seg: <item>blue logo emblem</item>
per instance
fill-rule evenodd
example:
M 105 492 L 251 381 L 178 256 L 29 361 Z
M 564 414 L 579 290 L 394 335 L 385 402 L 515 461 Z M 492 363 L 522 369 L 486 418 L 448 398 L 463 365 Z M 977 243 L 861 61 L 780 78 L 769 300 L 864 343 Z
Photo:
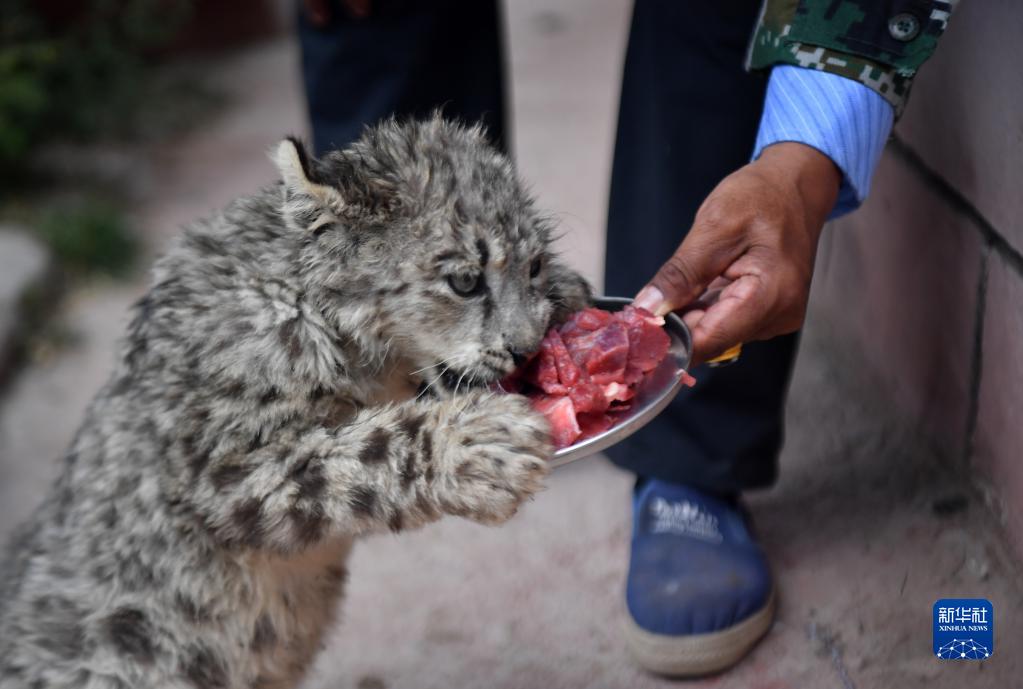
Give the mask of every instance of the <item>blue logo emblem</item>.
M 994 653 L 994 613 L 992 604 L 987 599 L 939 599 L 933 605 L 933 651 L 936 657 L 943 660 L 984 660 Z

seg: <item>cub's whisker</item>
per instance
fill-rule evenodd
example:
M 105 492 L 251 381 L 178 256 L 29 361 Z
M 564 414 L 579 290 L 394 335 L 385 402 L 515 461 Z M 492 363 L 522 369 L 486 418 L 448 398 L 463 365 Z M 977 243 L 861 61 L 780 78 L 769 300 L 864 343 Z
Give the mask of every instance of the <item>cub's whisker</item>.
M 454 363 L 456 359 L 460 359 L 462 355 L 455 355 L 443 359 L 433 364 L 430 364 L 421 368 L 410 372 L 409 375 L 414 375 L 430 369 Z

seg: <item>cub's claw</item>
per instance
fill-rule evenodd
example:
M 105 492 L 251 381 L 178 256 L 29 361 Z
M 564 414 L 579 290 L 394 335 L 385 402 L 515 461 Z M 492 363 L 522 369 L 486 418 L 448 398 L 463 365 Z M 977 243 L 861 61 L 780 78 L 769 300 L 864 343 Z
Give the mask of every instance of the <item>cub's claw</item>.
M 548 461 L 553 451 L 548 424 L 542 416 L 531 409 L 527 401 L 520 396 L 483 393 L 469 396 L 463 410 L 451 419 L 451 436 L 445 451 L 445 471 L 440 478 L 438 498 L 443 511 L 488 524 L 498 524 L 513 516 L 522 502 L 542 488 L 542 479 L 549 471 Z

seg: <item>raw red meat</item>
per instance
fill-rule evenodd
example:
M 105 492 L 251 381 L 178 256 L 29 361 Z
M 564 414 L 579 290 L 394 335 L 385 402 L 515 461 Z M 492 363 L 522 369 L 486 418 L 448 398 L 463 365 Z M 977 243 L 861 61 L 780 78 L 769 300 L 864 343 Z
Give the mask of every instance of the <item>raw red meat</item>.
M 662 317 L 657 317 L 648 311 L 629 305 L 618 313 L 620 318 L 627 326 L 629 342 L 629 360 L 624 382 L 632 383 L 638 382 L 645 373 L 655 368 L 666 355 L 670 345 L 670 339 L 662 328 L 664 321 Z
M 622 323 L 614 321 L 595 333 L 593 345 L 586 358 L 586 368 L 594 382 L 600 384 L 606 384 L 620 381 L 625 372 L 630 357 L 630 342 L 626 327 Z
M 577 312 L 564 324 L 548 331 L 535 358 L 501 383 L 502 389 L 525 393 L 531 397 L 533 406 L 547 417 L 552 426 L 552 434 L 556 447 L 562 448 L 605 431 L 614 425 L 617 413 L 628 409 L 638 382 L 664 359 L 670 346 L 670 339 L 663 329 L 664 320 L 643 309 L 631 305 L 616 313 L 590 308 Z M 683 381 L 689 386 L 694 382 L 684 371 Z
M 571 319 L 561 326 L 561 333 L 563 337 L 568 338 L 574 337 L 578 333 L 593 332 L 610 323 L 613 319 L 613 314 L 603 310 L 595 308 L 588 308 L 574 314 Z
M 613 426 L 615 422 L 614 417 L 609 414 L 580 413 L 577 417 L 577 426 L 580 430 L 580 438 L 588 438 L 599 434 L 607 430 Z
M 568 388 L 560 380 L 556 362 L 555 345 L 551 334 L 557 331 L 551 330 L 542 342 L 539 355 L 534 358 L 523 377 L 524 381 L 533 385 L 548 394 L 559 394 L 563 395 L 568 393 Z
M 613 402 L 618 401 L 623 402 L 632 398 L 635 394 L 633 389 L 627 385 L 617 382 L 612 382 L 602 386 L 605 397 L 609 405 Z
M 581 434 L 580 426 L 577 422 L 576 412 L 570 399 L 564 396 L 539 396 L 532 398 L 532 406 L 546 417 L 551 425 L 553 443 L 559 448 L 571 445 Z
M 608 405 L 603 389 L 590 379 L 585 369 L 581 368 L 572 357 L 556 329 L 551 329 L 542 341 L 540 353 L 528 368 L 524 377 L 525 382 L 531 384 L 546 394 L 568 396 L 577 411 L 604 411 Z
M 580 382 L 570 390 L 569 395 L 575 409 L 579 413 L 592 412 L 603 412 L 609 408 L 609 402 L 604 393 L 603 388 L 595 383 L 591 380 L 587 379 Z
M 568 350 L 558 331 L 553 329 L 547 333 L 541 347 L 541 359 L 546 355 L 553 358 L 558 378 L 562 385 L 570 388 L 580 382 L 583 378 L 583 372 L 573 359 Z

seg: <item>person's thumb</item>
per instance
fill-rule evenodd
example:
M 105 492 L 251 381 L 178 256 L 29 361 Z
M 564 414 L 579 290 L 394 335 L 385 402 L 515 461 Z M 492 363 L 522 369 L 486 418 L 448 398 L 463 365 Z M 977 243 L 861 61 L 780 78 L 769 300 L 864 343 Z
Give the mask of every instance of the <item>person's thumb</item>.
M 672 256 L 663 264 L 654 277 L 635 297 L 634 304 L 661 316 L 688 305 L 702 294 L 710 283 L 720 276 L 736 257 L 732 249 L 732 242 L 724 241 L 712 231 L 696 224 Z

